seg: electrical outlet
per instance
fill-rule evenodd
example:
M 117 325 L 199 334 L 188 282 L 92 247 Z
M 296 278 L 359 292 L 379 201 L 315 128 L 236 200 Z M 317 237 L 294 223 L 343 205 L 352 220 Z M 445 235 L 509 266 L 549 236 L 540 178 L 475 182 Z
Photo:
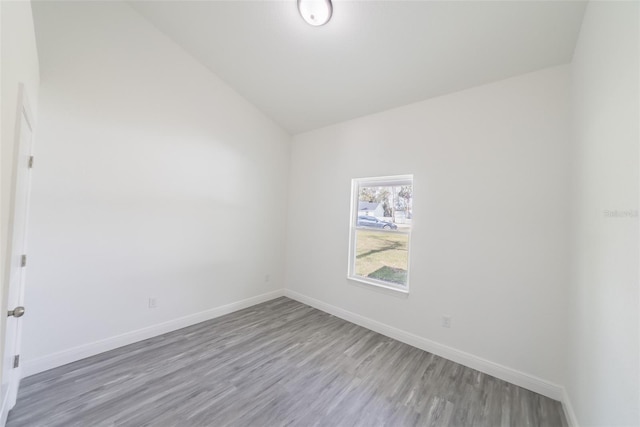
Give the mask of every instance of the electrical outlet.
M 158 307 L 158 299 L 155 297 L 149 297 L 148 302 L 148 307 L 149 309 L 153 309 Z
M 451 328 L 452 319 L 451 316 L 445 315 L 443 315 L 442 318 L 442 327 L 447 328 Z

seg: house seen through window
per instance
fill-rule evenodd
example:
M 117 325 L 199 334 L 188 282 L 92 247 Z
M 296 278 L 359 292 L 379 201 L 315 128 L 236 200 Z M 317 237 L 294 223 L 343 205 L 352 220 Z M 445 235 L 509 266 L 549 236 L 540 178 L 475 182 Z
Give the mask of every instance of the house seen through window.
M 349 256 L 349 278 L 368 283 L 408 291 L 409 267 L 409 248 L 411 227 L 413 212 L 413 177 L 409 175 L 388 177 L 353 179 L 352 186 L 351 238 Z

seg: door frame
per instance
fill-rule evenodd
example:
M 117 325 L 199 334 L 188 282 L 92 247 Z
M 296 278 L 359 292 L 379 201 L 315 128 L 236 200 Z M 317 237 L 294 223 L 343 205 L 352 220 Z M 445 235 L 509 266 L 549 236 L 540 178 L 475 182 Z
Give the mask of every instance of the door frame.
M 17 254 L 18 249 L 26 248 L 29 206 L 31 187 L 31 165 L 27 165 L 26 181 L 23 186 L 18 187 L 22 133 L 23 119 L 31 134 L 31 139 L 27 148 L 26 153 L 30 158 L 33 154 L 33 149 L 35 129 L 35 123 L 25 85 L 19 82 L 14 135 L 14 148 L 12 164 L 11 189 L 6 248 L 4 264 L 2 295 L 4 300 L 0 309 L 2 330 L 3 352 L 0 362 L 1 375 L 0 418 L 0 426 L 5 425 L 9 411 L 16 403 L 18 389 L 21 378 L 21 370 L 19 366 L 5 372 L 5 358 L 19 354 L 21 342 L 21 320 L 16 318 L 8 318 L 5 313 L 15 307 L 8 307 L 12 302 L 10 296 L 17 296 L 18 305 L 22 305 L 24 300 L 24 292 L 25 272 L 20 276 L 20 280 L 15 280 L 13 272 L 17 268 L 27 268 L 19 266 L 15 261 L 23 254 Z M 18 188 L 23 188 L 23 196 L 26 200 L 22 219 L 16 218 L 17 198 L 22 195 L 17 194 Z M 24 231 L 22 244 L 16 245 L 16 224 L 23 224 Z M 10 328 L 16 328 L 12 331 L 13 337 L 10 342 L 8 334 Z

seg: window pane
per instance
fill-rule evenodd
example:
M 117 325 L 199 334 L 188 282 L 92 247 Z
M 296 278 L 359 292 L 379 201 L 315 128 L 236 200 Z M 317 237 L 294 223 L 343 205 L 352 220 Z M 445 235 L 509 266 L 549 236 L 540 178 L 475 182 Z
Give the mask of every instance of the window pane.
M 394 233 L 365 229 L 358 229 L 356 232 L 356 242 L 355 275 L 402 285 L 406 285 L 407 281 L 408 261 L 408 244 L 409 236 L 406 234 Z
M 405 185 L 383 185 L 361 184 L 358 188 L 358 211 L 356 221 L 356 226 L 361 227 L 365 226 L 368 227 L 386 229 L 398 229 L 407 231 L 411 228 L 412 206 L 412 186 L 410 183 Z

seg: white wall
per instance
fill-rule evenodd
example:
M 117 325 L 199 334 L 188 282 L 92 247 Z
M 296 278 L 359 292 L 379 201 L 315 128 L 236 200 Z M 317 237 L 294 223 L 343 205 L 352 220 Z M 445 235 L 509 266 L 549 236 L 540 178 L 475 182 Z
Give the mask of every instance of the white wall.
M 277 290 L 283 287 L 284 241 L 286 197 L 291 137 L 122 2 L 41 2 L 33 5 L 42 66 L 41 118 L 33 193 L 30 233 L 30 269 L 27 284 L 23 354 L 28 374 L 77 355 L 105 348 L 93 343 Z M 148 309 L 148 297 L 158 297 L 158 309 Z
M 286 288 L 350 312 L 551 382 L 561 381 L 566 297 L 568 165 L 569 125 L 568 66 L 560 66 L 448 95 L 295 136 L 292 148 Z M 413 173 L 414 177 L 414 208 L 409 297 L 404 297 L 346 280 L 347 270 L 351 178 Z M 307 206 L 324 206 L 322 224 L 309 218 Z M 441 315 L 452 315 L 453 327 L 447 330 L 441 327 Z
M 640 10 L 637 2 L 590 2 L 586 12 L 572 66 L 572 102 L 575 141 L 573 154 L 575 170 L 573 214 L 574 232 L 571 247 L 573 264 L 569 304 L 569 345 L 566 386 L 576 418 L 580 425 L 640 425 L 640 382 L 638 264 L 638 185 L 640 73 L 638 62 L 639 48 L 638 18 Z M 604 211 L 616 211 L 636 213 L 631 217 L 607 217 Z
M 30 103 L 30 107 L 34 116 L 38 113 L 39 72 L 38 55 L 31 7 L 31 3 L 27 1 L 0 1 L 1 27 L 1 140 L 1 150 L 0 154 L 1 164 L 0 184 L 1 188 L 0 229 L 0 252 L 1 256 L 0 269 L 0 279 L 2 284 L 0 294 L 0 306 L 4 311 L 8 288 L 8 279 L 5 275 L 6 271 L 6 262 L 9 251 L 8 233 L 9 221 L 9 215 L 13 208 L 10 199 L 12 181 L 14 170 L 15 126 L 18 98 L 19 83 L 23 83 Z M 4 348 L 5 316 L 0 316 L 0 348 Z

